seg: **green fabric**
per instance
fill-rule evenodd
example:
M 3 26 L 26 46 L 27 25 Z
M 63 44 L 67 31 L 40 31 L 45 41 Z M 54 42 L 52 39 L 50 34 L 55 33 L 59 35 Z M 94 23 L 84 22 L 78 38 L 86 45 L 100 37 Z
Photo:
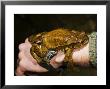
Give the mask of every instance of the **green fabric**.
M 97 52 L 96 48 L 97 50 L 96 46 L 97 34 L 96 32 L 92 32 L 89 36 L 88 34 L 89 38 L 89 54 L 90 58 L 90 62 L 95 68 L 97 65 Z

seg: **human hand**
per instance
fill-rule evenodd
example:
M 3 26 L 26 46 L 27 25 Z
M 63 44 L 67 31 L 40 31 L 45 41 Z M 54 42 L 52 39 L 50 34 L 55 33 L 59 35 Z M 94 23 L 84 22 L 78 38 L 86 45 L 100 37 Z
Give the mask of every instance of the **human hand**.
M 30 53 L 30 49 L 32 45 L 28 42 L 28 39 L 26 39 L 25 43 L 20 44 L 19 47 L 20 52 L 19 53 L 18 57 L 20 61 L 16 71 L 16 75 L 24 75 L 25 70 L 26 71 L 30 71 L 35 72 L 37 73 L 38 72 L 47 72 L 48 70 L 40 66 L 36 61 L 31 55 Z M 72 57 L 75 64 L 82 65 L 82 66 L 90 64 L 89 63 L 89 45 L 88 43 L 85 47 L 79 50 L 73 50 L 73 52 Z M 63 61 L 64 61 L 65 54 L 61 51 L 60 51 L 56 54 L 58 55 L 56 55 L 50 60 L 50 64 L 55 68 L 57 68 L 61 66 Z
M 24 43 L 20 44 L 19 47 L 20 53 L 19 51 L 18 57 L 19 59 L 18 60 L 19 62 L 17 63 L 19 63 L 17 68 L 16 71 L 16 75 L 23 76 L 21 75 L 25 75 L 23 74 L 27 71 L 39 73 L 40 72 L 47 72 L 48 70 L 39 65 L 36 60 L 32 57 L 30 53 L 30 49 L 32 46 L 29 42 L 27 38 Z M 65 56 L 63 52 L 61 51 L 59 51 L 56 56 L 55 56 L 50 60 L 50 64 L 55 68 L 57 68 L 61 66 L 62 65 L 62 61 L 63 61 Z
M 82 66 L 88 66 L 89 64 L 90 57 L 89 54 L 89 42 L 86 46 L 78 50 L 73 50 L 72 58 L 75 64 Z

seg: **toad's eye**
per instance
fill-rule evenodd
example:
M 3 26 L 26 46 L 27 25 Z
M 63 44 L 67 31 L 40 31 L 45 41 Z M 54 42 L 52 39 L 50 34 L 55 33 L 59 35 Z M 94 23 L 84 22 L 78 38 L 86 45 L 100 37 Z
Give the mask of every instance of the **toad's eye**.
M 38 36 L 35 40 L 35 44 L 41 45 L 42 43 L 42 36 Z
M 41 45 L 42 43 L 42 41 L 37 41 L 36 44 Z

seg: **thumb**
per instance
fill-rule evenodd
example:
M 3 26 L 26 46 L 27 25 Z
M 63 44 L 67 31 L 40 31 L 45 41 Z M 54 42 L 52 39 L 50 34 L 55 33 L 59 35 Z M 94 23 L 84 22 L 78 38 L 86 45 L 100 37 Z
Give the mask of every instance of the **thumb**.
M 58 51 L 58 55 L 57 53 L 56 57 L 54 61 L 58 63 L 62 63 L 64 60 L 65 55 L 64 52 L 60 51 Z
M 65 54 L 61 51 L 59 51 L 56 56 L 55 56 L 51 59 L 50 64 L 55 68 L 57 68 L 61 66 L 63 61 L 64 61 Z

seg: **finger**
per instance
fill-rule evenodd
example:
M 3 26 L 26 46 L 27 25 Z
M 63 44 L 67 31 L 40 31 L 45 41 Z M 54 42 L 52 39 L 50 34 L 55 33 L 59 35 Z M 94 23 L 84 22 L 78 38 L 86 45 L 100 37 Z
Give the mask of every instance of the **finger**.
M 22 51 L 21 50 L 18 54 L 19 61 L 20 60 L 24 58 L 24 52 Z
M 18 54 L 19 61 L 20 60 L 25 60 L 29 61 L 26 59 L 32 59 L 29 57 L 29 53 L 26 52 L 28 51 L 20 51 Z
M 23 43 L 19 45 L 20 53 L 19 51 L 18 58 L 20 59 L 24 59 L 25 57 L 29 57 L 30 59 L 30 46 L 31 48 L 30 44 L 26 43 Z M 31 56 L 31 58 L 32 58 L 32 57 Z
M 37 62 L 32 56 L 30 53 L 30 49 L 25 49 L 24 51 L 20 51 L 18 55 L 19 59 L 22 60 L 30 61 L 34 63 L 35 64 L 37 64 Z
M 23 43 L 19 45 L 19 50 L 22 51 L 27 50 L 28 49 L 29 51 L 32 46 L 30 43 Z
M 28 65 L 31 65 L 26 68 L 27 71 L 36 72 L 47 72 L 48 70 L 42 67 L 38 64 L 34 65 L 36 64 L 31 63 Z
M 34 65 L 33 63 L 32 66 L 30 68 L 31 71 L 36 72 L 47 72 L 48 70 L 42 67 L 38 64 Z
M 34 59 L 30 53 L 30 49 L 26 49 L 21 51 L 20 51 L 18 55 L 19 60 L 22 62 L 22 61 L 25 63 L 29 61 L 30 61 L 34 64 L 38 64 L 36 60 Z M 25 61 L 26 62 L 24 62 L 24 61 Z
M 60 51 L 59 51 L 57 55 L 56 54 L 55 62 L 60 63 L 62 63 L 64 60 L 65 55 L 64 52 Z
M 19 50 L 22 51 L 26 49 L 27 47 L 28 46 L 24 43 L 21 43 L 19 46 Z
M 22 71 L 20 67 L 21 66 L 17 67 L 15 75 L 16 74 L 18 76 L 23 76 L 24 75 L 24 71 Z
M 47 70 L 39 65 L 36 61 L 36 63 L 34 63 L 31 61 L 25 58 L 26 59 L 21 60 L 19 64 L 20 67 L 24 69 L 23 70 L 34 72 L 47 72 Z
M 30 42 L 28 41 L 28 37 L 25 41 L 25 43 L 27 43 L 30 48 L 32 46 Z
M 27 44 L 31 47 L 32 46 L 28 39 L 29 38 L 26 38 L 25 43 L 29 43 Z
M 64 53 L 61 51 L 59 51 L 56 56 L 55 56 L 51 59 L 50 64 L 55 68 L 57 68 L 61 66 L 63 61 L 64 61 L 64 57 L 65 57 Z

